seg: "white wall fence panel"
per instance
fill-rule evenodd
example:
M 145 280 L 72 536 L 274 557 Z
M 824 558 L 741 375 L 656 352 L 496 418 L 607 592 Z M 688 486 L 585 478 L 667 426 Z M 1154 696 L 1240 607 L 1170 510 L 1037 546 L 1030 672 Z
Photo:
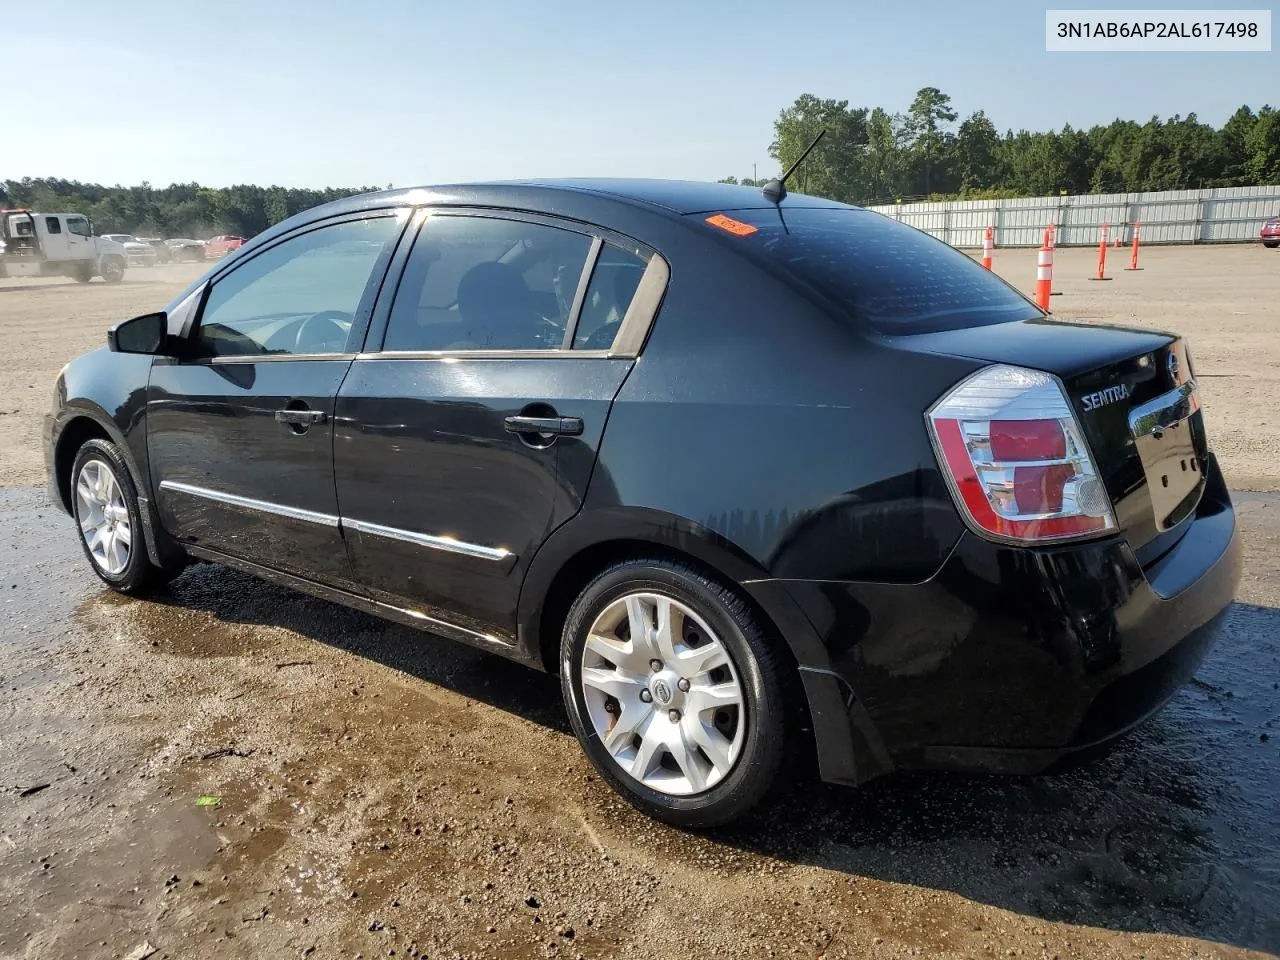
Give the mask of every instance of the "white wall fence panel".
M 997 247 L 1040 246 L 1047 223 L 1056 223 L 1058 246 L 1098 244 L 1102 223 L 1110 224 L 1110 236 L 1129 243 L 1133 223 L 1141 221 L 1142 243 L 1188 243 L 1257 241 L 1263 222 L 1280 214 L 1280 186 L 1260 186 L 1159 192 L 896 204 L 868 208 L 925 231 L 957 247 L 980 248 L 987 225 L 993 227 Z

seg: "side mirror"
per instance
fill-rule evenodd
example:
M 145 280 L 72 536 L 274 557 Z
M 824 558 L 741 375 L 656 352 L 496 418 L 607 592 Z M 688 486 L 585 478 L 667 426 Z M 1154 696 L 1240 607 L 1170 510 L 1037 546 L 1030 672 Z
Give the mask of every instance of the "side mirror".
M 118 324 L 108 331 L 107 340 L 109 349 L 114 352 L 137 354 L 161 354 L 167 338 L 167 315 L 164 311 L 136 317 Z

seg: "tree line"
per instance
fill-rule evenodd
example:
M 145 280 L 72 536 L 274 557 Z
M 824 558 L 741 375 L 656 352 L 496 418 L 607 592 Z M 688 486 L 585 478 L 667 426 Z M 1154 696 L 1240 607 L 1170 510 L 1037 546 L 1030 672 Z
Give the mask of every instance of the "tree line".
M 805 193 L 863 205 L 925 199 L 972 199 L 1069 194 L 1112 193 L 1280 184 L 1280 111 L 1268 105 L 1256 111 L 1242 105 L 1219 129 L 1199 121 L 1194 113 L 1141 123 L 1124 119 L 1082 130 L 1000 132 L 981 109 L 960 120 L 947 95 L 934 86 L 920 89 L 905 113 L 890 113 L 882 108 L 850 107 L 848 100 L 824 99 L 805 93 L 778 115 L 768 153 L 786 170 L 824 128 L 826 134 L 788 184 Z M 726 176 L 722 181 L 762 186 L 765 181 Z
M 20 207 L 57 212 L 81 213 L 89 216 L 97 233 L 124 233 L 141 236 L 205 238 L 222 234 L 250 237 L 296 213 L 331 200 L 379 189 L 375 187 L 309 189 L 240 185 L 222 188 L 203 187 L 195 182 L 156 188 L 145 182 L 136 187 L 111 186 L 54 178 L 26 178 L 0 181 L 0 207 Z

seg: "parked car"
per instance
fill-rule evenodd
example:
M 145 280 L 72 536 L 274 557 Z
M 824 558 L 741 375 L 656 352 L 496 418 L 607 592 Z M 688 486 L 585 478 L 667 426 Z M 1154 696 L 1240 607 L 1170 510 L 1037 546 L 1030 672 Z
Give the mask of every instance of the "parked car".
M 166 240 L 162 238 L 140 237 L 137 240 L 150 246 L 155 250 L 158 263 L 169 263 L 172 258 L 171 251 Z
M 1261 229 L 1260 234 L 1263 245 L 1268 248 L 1275 248 L 1280 246 L 1280 216 L 1276 216 L 1266 221 Z
M 823 779 L 853 785 L 903 767 L 1036 773 L 1101 749 L 1157 711 L 1190 676 L 1219 634 L 1241 572 L 1233 505 L 1206 436 L 1190 354 L 1177 334 L 1054 319 L 970 258 L 921 232 L 855 206 L 722 184 L 583 180 L 388 191 L 329 203 L 275 226 L 211 269 L 165 309 L 114 326 L 106 347 L 73 360 L 60 375 L 43 436 L 53 497 L 72 515 L 93 571 L 118 592 L 141 593 L 171 579 L 191 560 L 225 564 L 558 674 L 571 725 L 599 774 L 640 810 L 686 828 L 728 822 L 762 799 L 811 739 Z
M 131 235 L 123 234 L 103 234 L 105 238 L 122 245 L 125 251 L 126 257 L 130 266 L 154 266 L 158 261 L 158 255 L 153 247 Z
M 223 235 L 212 238 L 204 242 L 204 251 L 206 258 L 214 258 L 221 257 L 237 249 L 245 243 L 245 237 Z
M 172 260 L 176 262 L 199 261 L 206 259 L 204 242 L 185 238 L 175 238 L 164 241 L 170 250 Z

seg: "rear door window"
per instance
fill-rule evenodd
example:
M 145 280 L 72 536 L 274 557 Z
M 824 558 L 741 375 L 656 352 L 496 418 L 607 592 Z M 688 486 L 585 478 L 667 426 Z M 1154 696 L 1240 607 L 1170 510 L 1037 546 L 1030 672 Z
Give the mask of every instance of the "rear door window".
M 475 216 L 434 215 L 427 219 L 417 237 L 398 288 L 382 349 L 387 351 L 554 350 L 562 348 L 575 297 L 593 241 L 584 234 L 532 222 Z
M 61 223 L 58 217 L 53 216 L 45 217 L 46 228 L 47 232 L 52 235 L 57 235 L 62 233 Z
M 1040 311 L 1021 293 L 963 253 L 921 231 L 861 208 L 781 208 L 727 211 L 731 223 L 745 223 L 756 230 L 705 224 L 705 229 L 721 235 L 756 262 L 812 290 L 856 322 L 886 335 L 911 334 L 966 328 L 1041 316 Z
M 574 349 L 605 350 L 611 348 L 648 264 L 648 260 L 633 252 L 606 242 L 602 247 L 585 294 L 580 315 L 574 332 L 573 345 Z

